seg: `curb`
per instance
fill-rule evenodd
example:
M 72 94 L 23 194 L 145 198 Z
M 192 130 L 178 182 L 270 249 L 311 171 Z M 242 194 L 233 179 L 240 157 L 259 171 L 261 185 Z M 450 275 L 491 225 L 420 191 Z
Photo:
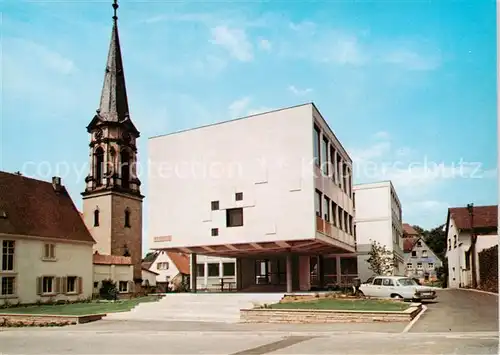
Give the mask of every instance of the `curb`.
M 498 297 L 499 295 L 498 293 L 490 292 L 481 290 L 465 288 L 459 288 L 459 290 L 463 290 L 475 292 L 486 294 L 493 295 Z
M 410 322 L 404 329 L 401 333 L 405 333 L 409 332 L 409 331 L 419 319 L 427 310 L 427 306 L 423 305 L 422 306 L 422 311 L 412 320 Z

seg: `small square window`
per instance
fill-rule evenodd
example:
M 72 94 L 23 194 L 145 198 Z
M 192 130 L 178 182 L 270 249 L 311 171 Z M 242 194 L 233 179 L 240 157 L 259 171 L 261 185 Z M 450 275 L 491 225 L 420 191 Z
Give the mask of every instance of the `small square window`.
M 44 259 L 48 259 L 53 260 L 55 259 L 55 245 L 53 244 L 44 244 Z
M 412 253 L 411 256 L 413 257 L 417 257 L 417 252 L 415 251 L 410 252 Z
M 66 282 L 66 292 L 69 293 L 74 293 L 76 292 L 76 288 L 77 278 L 73 276 L 69 276 L 71 277 L 67 277 Z
M 219 210 L 219 201 L 212 201 L 211 204 L 211 209 L 212 211 L 217 210 Z
M 235 195 L 235 200 L 238 201 L 242 201 L 243 199 L 243 193 L 241 192 L 237 192 Z
M 126 281 L 119 281 L 119 292 L 125 293 L 128 292 L 128 282 Z
M 53 293 L 55 291 L 54 288 L 54 277 L 43 277 L 42 282 L 42 293 L 45 294 Z
M 93 281 L 93 286 L 94 288 L 98 288 L 99 283 L 100 282 L 96 281 L 94 283 Z
M 219 233 L 218 228 L 212 228 L 211 231 L 211 235 L 214 236 L 218 236 Z
M 235 208 L 233 209 L 227 209 L 226 212 L 227 223 L 227 227 L 236 227 L 243 226 L 243 209 L 241 208 Z

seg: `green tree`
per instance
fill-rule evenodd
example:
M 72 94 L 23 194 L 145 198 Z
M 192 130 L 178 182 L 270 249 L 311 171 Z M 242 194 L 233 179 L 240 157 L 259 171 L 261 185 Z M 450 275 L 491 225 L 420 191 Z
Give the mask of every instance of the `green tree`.
M 371 249 L 369 253 L 369 257 L 367 261 L 370 265 L 369 264 L 369 269 L 373 271 L 377 275 L 391 275 L 395 264 L 395 256 L 394 252 L 388 250 L 385 246 L 378 242 L 374 241 L 371 244 Z

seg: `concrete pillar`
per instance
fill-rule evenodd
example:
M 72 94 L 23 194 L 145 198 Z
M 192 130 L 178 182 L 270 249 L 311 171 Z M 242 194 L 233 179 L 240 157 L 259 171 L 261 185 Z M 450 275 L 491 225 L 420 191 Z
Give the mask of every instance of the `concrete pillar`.
M 208 289 L 208 262 L 205 261 L 203 265 L 204 265 L 204 285 L 205 285 L 204 287 Z
M 191 265 L 190 270 L 191 268 L 190 286 L 191 292 L 196 293 L 197 291 L 197 254 L 192 252 L 190 260 L 191 261 Z
M 322 255 L 318 255 L 318 269 L 319 287 L 320 289 L 324 288 L 325 281 L 324 278 L 324 259 Z
M 342 257 L 338 256 L 336 258 L 336 264 L 337 280 L 337 284 L 340 285 L 341 281 L 341 258 Z
M 286 259 L 286 273 L 287 289 L 287 293 L 292 293 L 292 256 L 291 254 L 287 254 Z
M 236 286 L 237 290 L 241 290 L 242 288 L 242 267 L 241 269 L 242 263 L 241 258 L 237 258 L 236 261 L 235 270 L 236 282 Z

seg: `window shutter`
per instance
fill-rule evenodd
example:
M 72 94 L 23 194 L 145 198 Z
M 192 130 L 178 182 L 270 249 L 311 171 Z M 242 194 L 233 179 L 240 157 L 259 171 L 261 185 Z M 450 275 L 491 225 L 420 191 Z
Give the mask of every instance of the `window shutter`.
M 83 290 L 82 279 L 82 277 L 78 277 L 77 280 L 77 292 L 78 294 L 82 294 Z
M 133 293 L 134 291 L 134 283 L 133 281 L 129 281 L 128 284 L 128 291 L 129 293 Z
M 62 293 L 66 294 L 68 292 L 67 287 L 67 277 L 63 277 L 62 280 Z
M 36 280 L 36 289 L 37 295 L 41 295 L 42 293 L 42 279 L 41 277 L 37 277 Z
M 61 293 L 61 277 L 55 277 L 55 293 L 57 294 Z

